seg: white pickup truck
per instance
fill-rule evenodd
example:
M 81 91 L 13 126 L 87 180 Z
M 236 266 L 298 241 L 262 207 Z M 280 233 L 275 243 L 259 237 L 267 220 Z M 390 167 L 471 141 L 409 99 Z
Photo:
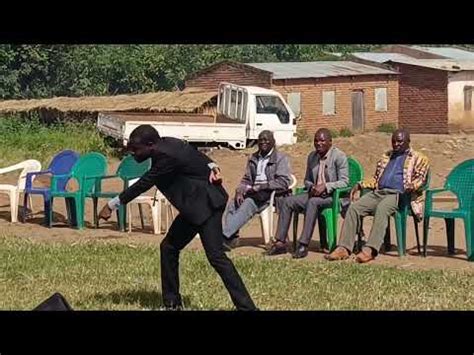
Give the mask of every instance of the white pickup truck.
M 193 114 L 139 113 L 109 112 L 99 113 L 97 127 L 103 133 L 126 143 L 132 131 L 138 126 L 144 124 L 149 124 L 155 127 L 161 136 L 169 136 L 183 139 L 195 145 L 226 145 L 236 149 L 243 149 L 255 142 L 260 132 L 267 129 L 274 133 L 277 145 L 292 144 L 296 143 L 296 116 L 283 98 L 281 94 L 273 90 L 256 87 L 240 86 L 228 83 L 220 83 L 218 90 L 216 115 Z

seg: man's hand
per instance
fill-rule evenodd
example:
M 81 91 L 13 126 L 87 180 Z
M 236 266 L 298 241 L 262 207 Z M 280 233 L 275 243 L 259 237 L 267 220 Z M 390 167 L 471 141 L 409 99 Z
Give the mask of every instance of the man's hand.
M 240 191 L 236 191 L 235 197 L 234 200 L 235 198 L 235 203 L 237 207 L 241 207 L 239 206 L 243 203 L 244 199 L 244 196 L 242 192 Z
M 413 183 L 408 183 L 405 189 L 405 192 L 409 193 L 413 192 L 415 188 Z
M 222 182 L 222 177 L 219 169 L 217 168 L 215 168 L 211 170 L 209 177 L 209 182 L 212 184 L 221 184 Z
M 321 184 L 317 185 L 313 185 L 310 192 L 310 197 L 318 197 L 322 195 L 322 194 L 326 192 L 326 188 L 325 184 Z
M 99 214 L 99 219 L 103 219 L 107 221 L 111 216 L 112 215 L 112 211 L 108 205 L 107 203 L 102 209 Z
M 358 183 L 351 189 L 350 194 L 350 201 L 353 202 L 355 201 L 355 195 L 357 192 L 361 190 L 361 185 Z

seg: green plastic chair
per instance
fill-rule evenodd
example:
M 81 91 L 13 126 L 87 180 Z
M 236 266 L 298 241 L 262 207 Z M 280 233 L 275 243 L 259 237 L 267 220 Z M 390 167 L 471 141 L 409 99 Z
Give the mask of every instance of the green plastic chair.
M 410 195 L 400 194 L 399 201 L 399 209 L 391 216 L 394 218 L 397 241 L 397 248 L 399 256 L 403 256 L 406 255 L 406 248 L 407 222 L 408 216 L 412 216 L 415 232 L 418 253 L 421 254 L 419 234 L 419 226 L 418 228 L 419 221 L 413 213 L 410 203 Z M 390 216 L 384 239 L 384 250 L 388 252 L 391 248 Z M 429 186 L 431 178 L 431 174 L 429 170 L 424 185 L 420 188 L 424 192 Z M 356 249 L 360 250 L 362 244 L 361 239 L 363 224 L 361 221 L 361 227 L 358 233 L 359 241 L 359 247 Z M 363 190 L 362 195 L 369 191 L 372 190 Z
M 65 175 L 53 175 L 51 182 L 51 189 L 49 217 L 49 227 L 52 227 L 52 215 L 54 198 L 60 197 L 65 198 L 66 202 L 69 225 L 74 225 L 79 229 L 84 228 L 85 197 L 92 192 L 95 187 L 94 178 L 100 176 L 105 175 L 107 170 L 107 160 L 101 153 L 91 152 L 80 157 L 73 167 L 70 173 Z M 70 179 L 75 179 L 78 183 L 78 190 L 73 192 L 58 189 L 59 183 L 66 178 Z
M 455 218 L 463 219 L 465 229 L 466 247 L 467 257 L 469 261 L 474 261 L 474 249 L 473 251 L 474 237 L 474 158 L 463 162 L 456 166 L 449 174 L 443 188 L 429 189 L 427 191 L 424 214 L 423 235 L 423 255 L 426 256 L 427 252 L 427 243 L 430 218 L 444 218 L 446 226 L 448 250 L 448 254 L 454 254 L 455 250 Z M 454 193 L 458 200 L 458 208 L 450 210 L 437 210 L 433 209 L 433 195 L 443 192 L 449 192 Z
M 355 184 L 359 182 L 363 179 L 363 169 L 360 163 L 354 157 L 348 157 L 349 175 L 349 181 L 347 187 L 334 190 L 332 197 L 333 197 L 332 205 L 329 207 L 324 209 L 321 215 L 324 219 L 325 228 L 318 222 L 321 245 L 324 247 L 326 242 L 330 252 L 334 250 L 337 244 L 337 232 L 338 220 L 341 209 L 341 198 L 347 196 Z M 295 212 L 293 219 L 293 246 L 296 250 L 297 233 L 299 214 Z M 298 188 L 294 191 L 296 195 L 308 192 L 304 188 Z M 323 235 L 326 235 L 326 241 L 324 241 Z
M 119 194 L 119 192 L 106 192 L 102 190 L 102 181 L 108 179 L 120 178 L 123 182 L 123 191 L 129 186 L 129 181 L 140 177 L 150 169 L 152 160 L 148 159 L 141 163 L 136 162 L 132 155 L 127 155 L 120 163 L 114 175 L 109 175 L 97 177 L 95 179 L 95 189 L 85 196 L 93 199 L 94 223 L 96 228 L 98 228 L 98 198 L 113 198 Z M 126 206 L 120 206 L 117 212 L 117 218 L 120 230 L 124 231 L 126 222 Z M 142 228 L 144 224 L 141 205 L 139 205 Z

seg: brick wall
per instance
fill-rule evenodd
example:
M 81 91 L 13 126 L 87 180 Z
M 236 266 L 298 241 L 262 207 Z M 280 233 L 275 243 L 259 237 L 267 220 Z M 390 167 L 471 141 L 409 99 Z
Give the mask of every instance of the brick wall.
M 301 92 L 301 110 L 302 120 L 298 123 L 299 128 L 303 128 L 310 134 L 323 127 L 338 130 L 342 128 L 352 129 L 352 90 L 362 90 L 364 94 L 365 130 L 375 130 L 381 123 L 391 123 L 397 126 L 398 120 L 398 79 L 396 75 L 366 75 L 365 76 L 339 77 L 312 79 L 273 80 L 272 89 L 279 91 L 286 100 L 286 95 L 291 92 Z M 322 114 L 322 93 L 326 90 L 335 90 L 336 114 L 327 116 Z M 388 112 L 375 112 L 375 88 L 382 88 L 387 87 Z
M 271 84 L 271 73 L 266 73 L 257 69 L 247 68 L 242 65 L 237 65 L 230 63 L 223 63 L 211 68 L 207 71 L 200 72 L 189 78 L 185 82 L 185 88 L 199 88 L 213 90 L 217 90 L 218 86 L 220 82 L 228 82 L 239 85 L 257 86 L 265 88 L 270 88 Z
M 396 63 L 395 68 L 401 72 L 400 78 L 399 89 L 400 101 L 399 126 L 407 128 L 414 133 L 431 133 L 438 134 L 449 133 L 448 124 L 448 94 L 447 90 L 448 80 L 446 71 L 420 67 L 411 65 Z

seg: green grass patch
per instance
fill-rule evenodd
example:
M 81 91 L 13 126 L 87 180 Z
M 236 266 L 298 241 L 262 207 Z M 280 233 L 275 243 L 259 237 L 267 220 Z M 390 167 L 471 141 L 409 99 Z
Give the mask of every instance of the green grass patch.
M 437 270 L 405 270 L 377 265 L 360 265 L 349 262 L 333 263 L 286 259 L 272 259 L 259 256 L 231 256 L 234 261 L 258 307 L 262 309 L 299 310 L 474 310 L 474 281 L 471 273 Z M 158 247 L 142 246 L 133 247 L 102 242 L 85 242 L 74 245 L 64 244 L 43 244 L 13 237 L 0 237 L 0 310 L 30 310 L 54 292 L 61 292 L 76 310 L 126 310 L 159 309 L 161 305 L 160 260 Z M 208 310 L 234 309 L 219 277 L 208 263 L 202 251 L 185 251 L 181 254 L 181 290 L 187 309 Z
M 28 159 L 34 159 L 39 160 L 45 167 L 55 154 L 64 149 L 72 149 L 81 153 L 85 153 L 95 151 L 108 155 L 112 155 L 112 150 L 106 139 L 100 135 L 93 123 L 61 123 L 47 124 L 41 123 L 37 118 L 23 118 L 12 116 L 0 117 L 0 140 L 2 143 L 0 146 L 0 166 L 4 166 L 16 163 Z

